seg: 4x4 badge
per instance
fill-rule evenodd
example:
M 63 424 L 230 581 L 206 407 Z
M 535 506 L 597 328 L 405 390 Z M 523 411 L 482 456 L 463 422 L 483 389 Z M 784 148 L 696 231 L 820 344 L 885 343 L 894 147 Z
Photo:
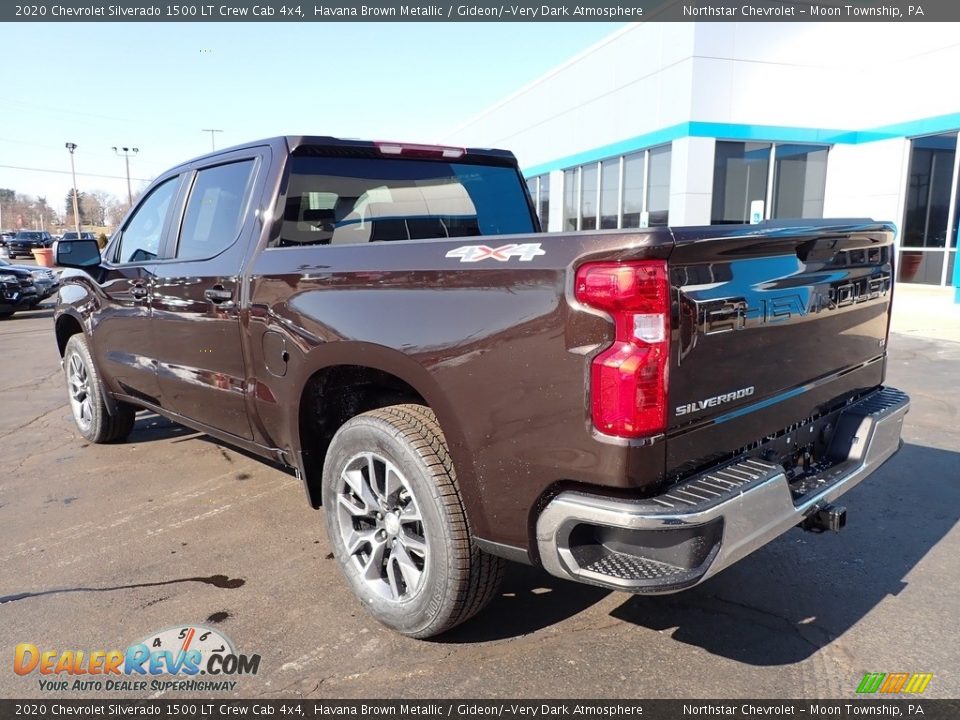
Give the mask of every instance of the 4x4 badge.
M 512 257 L 518 257 L 520 262 L 531 261 L 537 256 L 546 255 L 540 243 L 527 243 L 523 244 L 509 244 L 493 248 L 483 245 L 461 246 L 446 253 L 446 258 L 454 258 L 459 257 L 461 262 L 477 262 L 488 259 L 506 262 Z

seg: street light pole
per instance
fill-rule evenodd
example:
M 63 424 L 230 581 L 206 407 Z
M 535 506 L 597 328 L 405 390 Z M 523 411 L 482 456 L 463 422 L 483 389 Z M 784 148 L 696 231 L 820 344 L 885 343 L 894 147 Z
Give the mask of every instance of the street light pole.
M 129 157 L 138 153 L 139 149 L 135 147 L 119 147 L 114 146 L 113 149 L 116 154 L 125 158 L 126 176 L 128 191 L 128 204 L 132 207 L 132 192 L 130 176 Z
M 80 238 L 80 228 L 78 196 L 75 172 L 74 157 L 74 152 L 78 146 L 74 143 L 67 142 L 65 145 L 70 154 L 71 171 L 73 186 L 73 206 L 75 225 L 78 241 Z
M 211 151 L 215 151 L 215 133 L 221 133 L 224 131 L 221 129 L 202 129 L 202 132 L 209 132 L 211 140 Z

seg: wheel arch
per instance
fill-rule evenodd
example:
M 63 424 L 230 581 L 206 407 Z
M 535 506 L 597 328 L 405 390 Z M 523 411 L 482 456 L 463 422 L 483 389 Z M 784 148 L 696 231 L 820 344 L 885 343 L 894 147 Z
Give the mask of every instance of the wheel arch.
M 314 507 L 320 507 L 320 480 L 324 459 L 330 440 L 343 423 L 361 413 L 395 404 L 412 403 L 424 405 L 433 411 L 445 437 L 458 478 L 458 484 L 472 525 L 476 530 L 480 505 L 472 456 L 465 441 L 460 419 L 448 402 L 434 374 L 411 357 L 399 351 L 366 343 L 339 342 L 316 348 L 307 359 L 300 374 L 298 400 L 290 418 L 293 446 L 300 456 L 303 479 L 308 498 Z
M 60 357 L 63 358 L 65 353 L 67 343 L 72 336 L 78 334 L 84 334 L 84 329 L 83 324 L 79 316 L 70 311 L 66 311 L 57 316 L 55 323 L 55 335 Z

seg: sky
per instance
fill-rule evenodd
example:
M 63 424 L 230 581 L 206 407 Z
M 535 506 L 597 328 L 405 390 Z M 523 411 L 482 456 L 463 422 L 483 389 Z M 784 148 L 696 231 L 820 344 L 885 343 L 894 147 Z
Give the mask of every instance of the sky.
M 113 153 L 112 146 L 139 148 L 130 165 L 134 193 L 164 169 L 211 150 L 211 135 L 204 128 L 221 129 L 214 137 L 218 149 L 273 135 L 310 134 L 437 143 L 451 129 L 623 26 L 619 23 L 307 23 L 75 23 L 18 24 L 4 32 L 4 81 L 0 87 L 0 187 L 43 197 L 60 210 L 71 185 L 67 142 L 74 142 L 78 190 L 105 190 L 123 198 L 126 194 L 124 160 Z

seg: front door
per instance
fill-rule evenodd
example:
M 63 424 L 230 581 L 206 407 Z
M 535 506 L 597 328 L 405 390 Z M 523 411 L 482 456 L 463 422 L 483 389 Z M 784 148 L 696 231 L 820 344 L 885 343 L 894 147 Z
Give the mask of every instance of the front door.
M 142 201 L 120 231 L 119 240 L 111 248 L 104 262 L 100 285 L 100 308 L 93 313 L 93 322 L 96 328 L 93 354 L 112 391 L 157 405 L 161 404 L 157 372 L 155 343 L 151 327 L 150 295 L 164 238 L 168 232 L 180 183 L 180 176 L 174 176 L 156 186 Z
M 240 276 L 253 223 L 252 212 L 248 211 L 260 161 L 256 156 L 219 157 L 218 164 L 197 168 L 193 175 L 179 232 L 175 233 L 173 257 L 158 268 L 152 299 L 154 335 L 158 354 L 158 375 L 164 407 L 185 417 L 249 440 L 253 437 L 246 407 L 247 386 L 240 319 Z

